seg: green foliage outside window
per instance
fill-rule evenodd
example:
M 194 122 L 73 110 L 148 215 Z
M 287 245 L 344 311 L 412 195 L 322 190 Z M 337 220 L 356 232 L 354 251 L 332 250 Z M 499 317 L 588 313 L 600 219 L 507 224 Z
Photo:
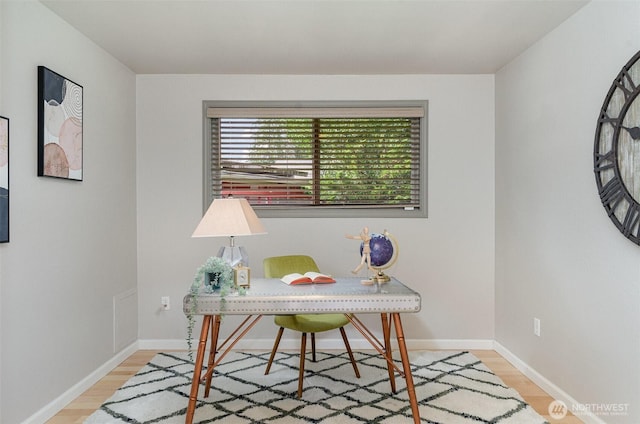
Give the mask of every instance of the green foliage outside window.
M 416 179 L 419 172 L 415 144 L 411 134 L 415 129 L 415 120 L 408 118 L 292 118 L 262 119 L 252 121 L 251 131 L 254 142 L 246 152 L 247 161 L 265 169 L 286 167 L 308 177 L 295 179 L 283 177 L 290 184 L 296 184 L 308 197 L 312 205 L 402 205 L 415 203 Z M 238 120 L 229 120 L 229 126 L 238 126 Z

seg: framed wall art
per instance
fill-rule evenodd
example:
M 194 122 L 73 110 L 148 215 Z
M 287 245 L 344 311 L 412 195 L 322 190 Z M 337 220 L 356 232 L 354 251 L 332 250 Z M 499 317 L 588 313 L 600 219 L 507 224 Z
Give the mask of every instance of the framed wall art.
M 53 71 L 43 66 L 38 66 L 38 176 L 45 176 L 73 180 L 82 181 L 83 177 L 83 87 Z
M 4 117 L 0 116 L 0 243 L 4 243 L 9 242 L 9 119 Z

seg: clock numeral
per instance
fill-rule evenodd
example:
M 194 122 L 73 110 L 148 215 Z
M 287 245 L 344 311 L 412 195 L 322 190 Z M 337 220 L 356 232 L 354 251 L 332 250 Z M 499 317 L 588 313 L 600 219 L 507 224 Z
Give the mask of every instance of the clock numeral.
M 609 117 L 606 111 L 602 111 L 600 117 L 598 121 L 599 124 L 611 124 L 614 128 L 618 126 L 620 121 L 618 117 L 615 118 Z
M 623 200 L 624 196 L 622 184 L 618 178 L 614 178 L 604 185 L 601 191 L 600 196 L 602 203 L 609 206 L 608 214 L 611 216 L 621 201 Z
M 596 153 L 595 157 L 595 161 L 594 172 L 602 172 L 606 170 L 614 168 L 613 158 L 614 154 L 613 150 L 612 150 L 604 154 Z
M 626 69 L 623 69 L 618 77 L 615 81 L 616 86 L 622 90 L 626 100 L 628 100 L 637 88 L 631 76 Z M 627 89 L 627 85 L 631 87 Z M 626 79 L 626 84 L 625 82 Z
M 635 236 L 639 236 L 638 235 L 640 228 L 639 221 L 640 223 L 640 204 L 632 203 L 629 207 L 625 216 L 624 222 L 622 224 L 624 229 L 623 234 L 626 236 L 632 235 L 635 228 Z
M 621 128 L 627 131 L 632 139 L 636 141 L 640 140 L 640 127 L 637 127 L 639 126 L 629 128 L 624 126 L 621 126 Z

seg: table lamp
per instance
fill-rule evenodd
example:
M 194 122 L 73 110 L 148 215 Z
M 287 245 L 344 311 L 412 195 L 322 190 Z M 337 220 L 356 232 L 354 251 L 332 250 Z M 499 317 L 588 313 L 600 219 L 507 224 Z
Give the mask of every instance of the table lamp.
M 233 267 L 239 265 L 248 266 L 248 256 L 246 250 L 242 247 L 235 246 L 234 241 L 234 237 L 239 236 L 261 234 L 266 234 L 266 231 L 255 212 L 246 199 L 242 198 L 228 198 L 214 199 L 207 211 L 193 233 L 191 237 L 229 237 L 230 241 L 230 245 L 221 247 L 217 256 L 223 258 Z

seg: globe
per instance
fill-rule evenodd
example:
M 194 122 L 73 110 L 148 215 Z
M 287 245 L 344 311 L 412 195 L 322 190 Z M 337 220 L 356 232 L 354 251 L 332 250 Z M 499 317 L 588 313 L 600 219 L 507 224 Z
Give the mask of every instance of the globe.
M 376 274 L 368 279 L 362 281 L 363 284 L 384 283 L 390 281 L 390 277 L 382 271 L 393 266 L 397 259 L 398 253 L 398 246 L 396 240 L 386 229 L 383 234 L 371 233 L 369 242 L 370 254 L 370 268 L 375 270 Z M 360 245 L 360 256 L 363 257 L 364 245 L 364 241 Z
M 382 267 L 390 262 L 393 257 L 394 251 L 394 247 L 392 241 L 386 236 L 382 234 L 373 233 L 369 242 L 370 249 L 371 265 L 373 267 Z M 363 254 L 364 242 L 360 246 L 360 257 Z

